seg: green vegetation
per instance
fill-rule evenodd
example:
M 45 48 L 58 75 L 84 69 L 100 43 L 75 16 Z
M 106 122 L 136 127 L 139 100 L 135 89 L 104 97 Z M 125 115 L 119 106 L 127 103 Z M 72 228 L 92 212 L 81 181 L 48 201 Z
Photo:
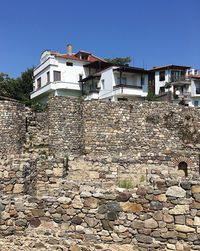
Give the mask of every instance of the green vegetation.
M 147 96 L 146 99 L 146 100 L 151 101 L 156 101 L 157 100 L 157 96 L 151 91 L 149 91 Z
M 166 88 L 169 92 L 169 90 L 172 86 L 173 85 L 169 82 L 166 82 L 165 85 L 165 90 Z
M 104 60 L 110 63 L 122 65 L 129 65 L 131 61 L 131 57 L 118 57 L 120 58 L 116 57 L 118 58 L 104 59 Z
M 118 183 L 118 187 L 122 188 L 131 189 L 136 187 L 136 186 L 132 179 L 121 179 L 123 180 L 119 180 Z
M 7 74 L 1 73 L 0 74 L 0 96 L 1 96 L 17 100 L 27 105 L 31 105 L 30 94 L 33 88 L 33 68 L 30 68 L 23 72 L 19 78 L 13 79 L 15 78 L 10 78 Z

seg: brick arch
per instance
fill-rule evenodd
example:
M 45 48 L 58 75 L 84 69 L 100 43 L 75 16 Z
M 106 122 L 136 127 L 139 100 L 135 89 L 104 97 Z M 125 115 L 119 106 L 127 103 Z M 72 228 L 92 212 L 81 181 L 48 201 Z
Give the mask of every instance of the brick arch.
M 190 158 L 181 156 L 179 157 L 174 158 L 173 162 L 176 168 L 178 166 L 180 162 L 186 162 L 189 168 L 190 165 L 191 167 L 192 162 Z

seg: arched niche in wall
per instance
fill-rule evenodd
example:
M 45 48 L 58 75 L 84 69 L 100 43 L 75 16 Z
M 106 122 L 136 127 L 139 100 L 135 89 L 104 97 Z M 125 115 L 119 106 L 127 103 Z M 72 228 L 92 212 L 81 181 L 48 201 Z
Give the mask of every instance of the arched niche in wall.
M 188 175 L 188 164 L 184 161 L 180 161 L 182 162 L 179 162 L 178 166 L 178 170 L 184 171 L 183 172 L 186 178 Z

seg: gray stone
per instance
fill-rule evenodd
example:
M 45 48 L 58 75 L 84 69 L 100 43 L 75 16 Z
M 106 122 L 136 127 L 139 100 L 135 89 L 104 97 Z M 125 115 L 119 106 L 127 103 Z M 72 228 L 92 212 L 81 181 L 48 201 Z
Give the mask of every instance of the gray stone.
M 156 221 L 152 218 L 145 220 L 144 223 L 144 227 L 147 228 L 153 229 L 158 227 L 158 225 L 157 221 Z
M 176 205 L 174 208 L 169 211 L 169 214 L 176 215 L 185 214 L 189 212 L 189 205 Z
M 161 202 L 157 201 L 152 201 L 150 204 L 150 209 L 153 210 L 162 210 L 163 206 L 163 204 Z
M 140 242 L 144 243 L 149 244 L 153 243 L 153 238 L 150 237 L 142 234 L 138 234 L 137 236 L 136 234 L 136 238 L 138 242 Z
M 185 216 L 183 215 L 175 215 L 175 224 L 180 224 L 184 225 L 185 223 Z
M 5 205 L 0 202 L 0 211 L 3 211 L 5 209 Z
M 172 186 L 168 188 L 166 192 L 166 195 L 169 196 L 180 198 L 184 197 L 186 196 L 186 192 L 183 188 L 176 186 Z
M 188 233 L 196 232 L 195 231 L 195 229 L 185 225 L 175 225 L 175 230 L 179 232 Z

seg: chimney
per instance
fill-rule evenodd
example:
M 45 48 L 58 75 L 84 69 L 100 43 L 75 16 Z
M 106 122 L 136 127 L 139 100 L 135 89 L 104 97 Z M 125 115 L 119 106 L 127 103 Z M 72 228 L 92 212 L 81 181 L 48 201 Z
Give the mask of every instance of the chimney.
M 73 49 L 72 44 L 67 44 L 67 54 L 72 55 L 72 51 Z

